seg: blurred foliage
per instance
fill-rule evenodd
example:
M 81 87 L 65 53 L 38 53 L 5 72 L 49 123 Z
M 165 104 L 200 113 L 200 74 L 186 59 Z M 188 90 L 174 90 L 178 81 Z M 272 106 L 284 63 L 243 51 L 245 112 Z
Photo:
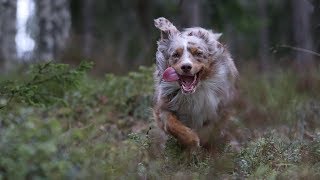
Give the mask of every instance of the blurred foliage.
M 292 179 L 290 178 L 299 179 L 316 179 L 320 177 L 319 161 L 315 159 L 319 159 L 320 156 L 313 154 L 320 150 L 313 148 L 315 143 L 319 147 L 319 137 L 318 137 L 310 143 L 311 142 L 292 140 L 291 141 L 286 137 L 282 137 L 273 132 L 273 133 L 266 135 L 266 137 L 258 139 L 255 141 L 250 143 L 246 148 L 242 150 L 238 156 L 237 163 L 237 173 L 239 173 L 243 176 L 248 176 L 254 179 L 274 179 L 279 178 Z M 304 159 L 308 157 L 312 159 Z M 316 161 L 312 161 L 313 157 Z
M 32 65 L 28 73 L 25 78 L 24 82 L 14 81 L 7 81 L 1 82 L 0 87 L 1 102 L 6 102 L 6 105 L 0 107 L 1 109 L 8 105 L 12 101 L 16 101 L 19 103 L 25 103 L 28 105 L 43 105 L 47 106 L 55 103 L 60 102 L 64 103 L 63 97 L 67 90 L 71 90 L 79 85 L 82 78 L 88 70 L 92 67 L 92 63 L 83 62 L 78 67 L 73 70 L 70 70 L 69 65 L 63 64 L 55 64 L 49 61 L 48 63 Z
M 153 92 L 153 76 L 151 75 L 155 68 L 140 67 L 138 72 L 131 72 L 126 76 L 120 76 L 116 77 L 112 74 L 106 74 L 106 80 L 104 86 L 104 93 L 108 98 L 111 105 L 118 110 L 126 114 L 130 114 L 138 118 L 146 118 L 150 116 L 150 113 L 149 113 L 151 105 Z
M 160 150 L 160 146 L 150 132 L 156 128 L 148 121 L 152 119 L 150 114 L 153 88 L 152 75 L 154 67 L 141 67 L 139 71 L 130 73 L 125 76 L 119 76 L 108 74 L 102 79 L 93 79 L 85 74 L 91 67 L 91 63 L 83 63 L 73 69 L 63 64 L 45 63 L 32 66 L 24 76 L 1 82 L 1 102 L 4 106 L 0 111 L 0 179 L 158 179 L 162 178 L 203 179 L 209 178 L 226 179 L 244 178 L 255 179 L 301 179 L 319 178 L 320 172 L 320 144 L 319 129 L 320 108 L 319 97 L 316 93 L 319 87 L 317 83 L 307 89 L 303 89 L 300 78 L 288 70 L 274 70 L 273 73 L 261 74 L 249 69 L 242 73 L 239 89 L 241 95 L 237 107 L 238 112 L 231 123 L 235 128 L 229 128 L 230 133 L 235 134 L 238 139 L 238 144 L 229 144 L 222 149 L 214 153 L 203 150 L 188 152 L 173 138 L 169 138 L 164 149 Z M 317 74 L 313 76 L 313 82 L 319 82 L 320 76 Z M 12 91 L 15 92 L 12 100 L 8 103 Z

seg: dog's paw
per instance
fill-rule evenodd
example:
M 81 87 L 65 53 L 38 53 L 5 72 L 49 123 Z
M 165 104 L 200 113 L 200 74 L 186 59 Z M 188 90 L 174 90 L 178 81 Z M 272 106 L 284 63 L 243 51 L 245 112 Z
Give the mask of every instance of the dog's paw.
M 184 144 L 188 147 L 192 149 L 195 149 L 200 148 L 200 139 L 198 135 L 194 132 L 191 130 L 187 133 L 189 134 L 186 134 L 183 140 L 183 144 Z

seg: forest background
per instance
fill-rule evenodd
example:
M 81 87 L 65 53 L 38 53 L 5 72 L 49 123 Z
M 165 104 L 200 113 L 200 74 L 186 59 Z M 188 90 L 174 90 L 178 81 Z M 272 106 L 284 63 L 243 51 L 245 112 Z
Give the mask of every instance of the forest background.
M 120 0 L 116 1 L 104 0 L 0 0 L 0 179 L 70 179 L 105 178 L 116 179 L 121 178 L 144 179 L 167 178 L 199 179 L 216 177 L 220 179 L 241 178 L 266 179 L 298 179 L 303 178 L 318 179 L 320 175 L 320 66 L 320 0 L 254 0 Z M 167 143 L 165 148 L 159 151 L 159 145 L 152 137 L 150 133 L 154 126 L 151 113 L 153 89 L 152 71 L 155 60 L 156 42 L 159 37 L 159 31 L 153 26 L 153 19 L 163 16 L 170 20 L 179 28 L 199 26 L 223 33 L 221 41 L 228 47 L 240 72 L 239 85 L 239 98 L 235 105 L 235 115 L 225 128 L 228 136 L 235 141 L 217 140 L 218 153 L 202 152 L 195 154 L 186 154 L 181 146 L 171 138 Z

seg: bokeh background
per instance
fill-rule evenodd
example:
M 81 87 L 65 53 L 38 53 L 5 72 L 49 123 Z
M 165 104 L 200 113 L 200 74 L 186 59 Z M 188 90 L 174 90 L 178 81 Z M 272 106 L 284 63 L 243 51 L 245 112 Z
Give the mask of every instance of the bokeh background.
M 304 66 L 312 66 L 315 58 L 319 58 L 319 54 L 315 56 L 305 50 L 320 52 L 320 2 L 316 0 L 260 0 L 256 1 L 242 0 L 136 0 L 129 1 L 123 0 L 116 1 L 102 0 L 86 0 L 2 0 L 0 8 L 0 45 L 1 49 L 0 58 L 2 71 L 12 68 L 15 63 L 54 60 L 58 62 L 77 63 L 84 59 L 89 59 L 95 62 L 94 74 L 102 75 L 107 72 L 124 73 L 141 65 L 152 65 L 155 60 L 154 55 L 159 32 L 153 27 L 153 19 L 163 16 L 169 19 L 179 28 L 199 26 L 223 33 L 223 42 L 227 44 L 237 63 L 245 64 L 249 61 L 254 61 L 263 69 L 267 69 L 275 63 L 287 66 L 295 63 L 300 69 Z
M 0 179 L 267 179 L 320 179 L 320 0 L 115 0 L 0 0 Z M 171 137 L 163 136 L 155 124 L 152 114 L 152 102 L 154 89 L 153 80 L 156 46 L 156 42 L 160 34 L 153 24 L 153 19 L 162 16 L 168 18 L 179 28 L 198 26 L 224 33 L 221 40 L 231 52 L 240 73 L 237 84 L 238 96 L 235 100 L 234 107 L 230 108 L 232 115 L 227 121 L 217 121 L 210 137 L 215 147 L 211 150 L 199 149 L 195 151 L 188 151 Z

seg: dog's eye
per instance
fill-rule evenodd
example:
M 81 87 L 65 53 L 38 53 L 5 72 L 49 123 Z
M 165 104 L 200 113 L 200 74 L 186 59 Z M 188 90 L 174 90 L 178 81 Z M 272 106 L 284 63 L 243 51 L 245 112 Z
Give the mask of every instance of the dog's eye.
M 172 54 L 172 57 L 175 58 L 179 58 L 181 56 L 180 53 L 176 52 Z
M 194 54 L 194 56 L 198 56 L 199 57 L 203 55 L 203 52 L 199 51 L 196 51 Z

